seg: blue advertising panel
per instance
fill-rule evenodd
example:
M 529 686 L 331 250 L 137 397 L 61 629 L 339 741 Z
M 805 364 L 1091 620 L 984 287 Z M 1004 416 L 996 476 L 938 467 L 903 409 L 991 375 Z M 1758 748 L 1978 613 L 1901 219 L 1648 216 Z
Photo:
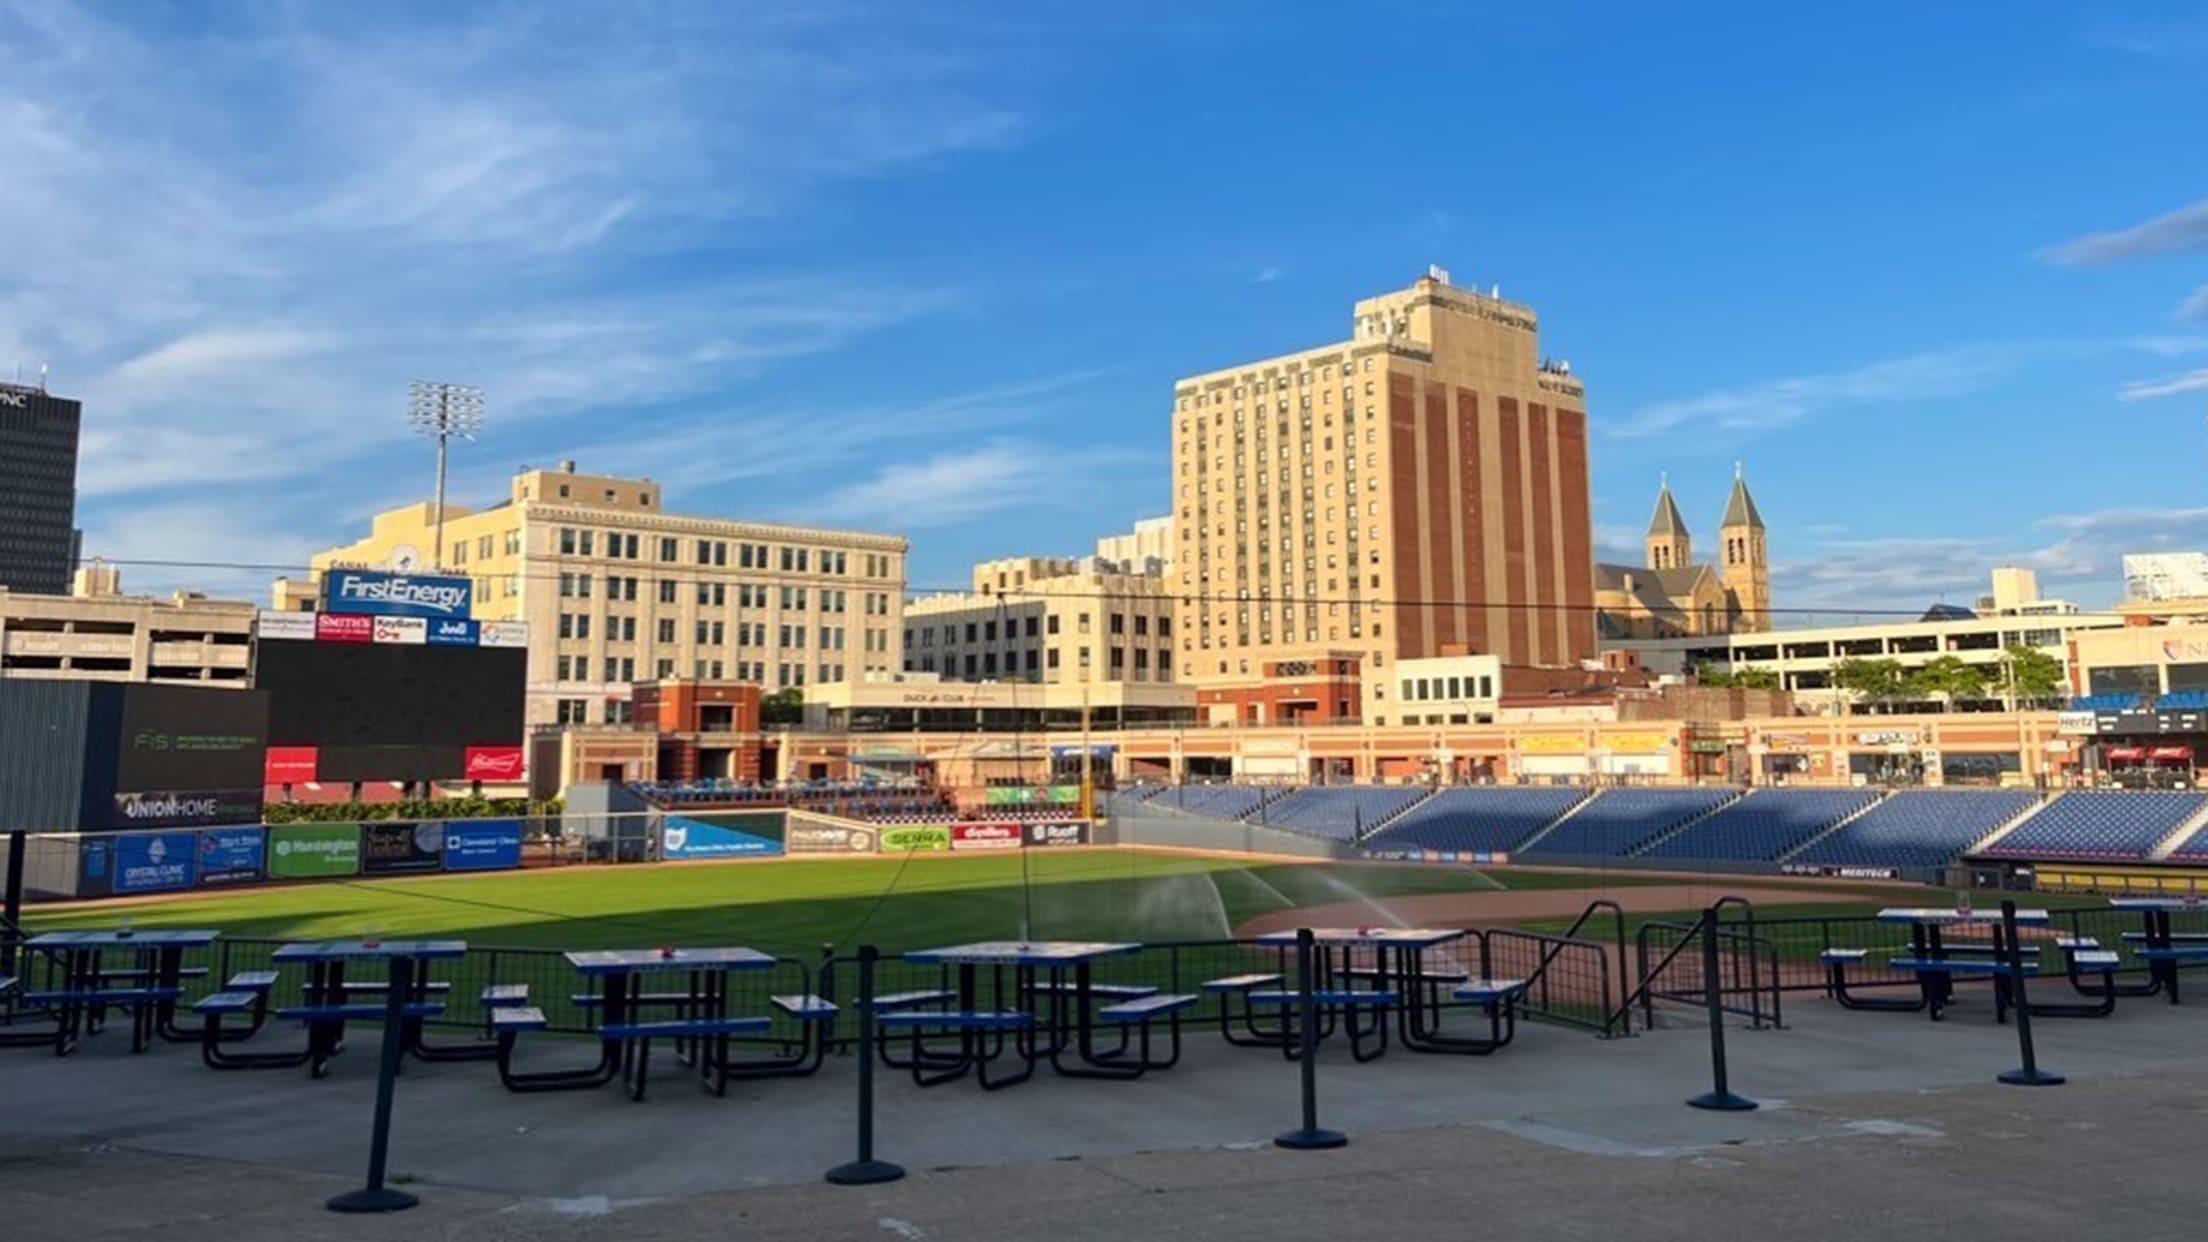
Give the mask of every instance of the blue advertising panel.
M 777 855 L 783 852 L 783 842 L 691 818 L 669 815 L 664 820 L 662 844 L 664 858 L 675 860 Z
M 444 838 L 444 866 L 447 871 L 510 869 L 521 866 L 521 824 L 514 820 L 448 822 Z
M 213 828 L 200 831 L 198 835 L 198 884 L 213 885 L 257 880 L 263 877 L 266 834 L 262 827 L 256 825 Z
M 323 572 L 325 612 L 343 614 L 422 617 L 432 619 L 466 619 L 472 614 L 472 579 L 467 577 L 397 574 L 366 570 L 334 569 Z
M 113 892 L 118 894 L 190 888 L 194 880 L 197 844 L 196 833 L 184 831 L 122 835 L 115 842 L 111 871 Z
M 426 634 L 426 642 L 431 645 L 479 646 L 479 624 L 472 619 L 437 619 L 429 622 Z

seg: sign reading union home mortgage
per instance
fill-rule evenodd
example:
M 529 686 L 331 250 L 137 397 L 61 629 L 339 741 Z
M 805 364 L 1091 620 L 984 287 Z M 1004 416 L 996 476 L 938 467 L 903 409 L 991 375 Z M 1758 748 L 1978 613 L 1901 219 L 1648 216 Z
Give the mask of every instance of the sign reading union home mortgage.
M 344 614 L 419 617 L 435 619 L 461 619 L 470 616 L 472 601 L 472 579 L 460 577 L 397 574 L 367 570 L 331 569 L 323 573 L 324 612 Z

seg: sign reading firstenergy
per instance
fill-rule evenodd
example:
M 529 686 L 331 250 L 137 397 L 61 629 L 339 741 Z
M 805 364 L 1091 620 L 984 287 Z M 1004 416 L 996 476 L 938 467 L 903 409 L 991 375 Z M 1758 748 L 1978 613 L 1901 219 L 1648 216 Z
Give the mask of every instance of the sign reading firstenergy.
M 336 613 L 452 619 L 469 617 L 472 603 L 472 580 L 465 577 L 409 575 L 362 570 L 330 569 L 323 576 L 324 610 Z

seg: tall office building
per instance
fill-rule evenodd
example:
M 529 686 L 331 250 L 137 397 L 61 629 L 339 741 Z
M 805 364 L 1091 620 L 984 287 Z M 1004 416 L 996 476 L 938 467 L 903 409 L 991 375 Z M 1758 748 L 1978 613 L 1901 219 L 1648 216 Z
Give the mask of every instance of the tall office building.
M 630 719 L 633 684 L 682 678 L 753 682 L 769 690 L 800 689 L 900 670 L 907 541 L 899 536 L 665 513 L 660 487 L 650 480 L 579 474 L 569 461 L 556 470 L 527 470 L 513 477 L 508 500 L 476 512 L 447 504 L 439 556 L 434 505 L 427 502 L 377 514 L 369 538 L 313 557 L 316 571 L 349 564 L 473 577 L 476 620 L 523 620 L 529 625 L 528 724 L 617 723 Z M 302 606 L 312 597 L 297 584 L 278 583 L 277 606 Z
M 74 517 L 81 406 L 77 401 L 56 397 L 38 388 L 0 382 L 0 586 L 16 592 L 67 595 L 77 553 Z
M 1399 659 L 1466 652 L 1497 655 L 1505 665 L 1565 665 L 1595 655 L 1585 390 L 1566 364 L 1542 357 L 1532 308 L 1454 285 L 1438 267 L 1408 289 L 1356 303 L 1351 340 L 1182 379 L 1174 386 L 1173 502 L 1180 678 L 1198 685 L 1200 715 L 1268 723 L 1358 714 L 1375 724 L 1388 720 L 1389 666 Z M 1362 686 L 1350 708 L 1341 678 L 1352 667 Z

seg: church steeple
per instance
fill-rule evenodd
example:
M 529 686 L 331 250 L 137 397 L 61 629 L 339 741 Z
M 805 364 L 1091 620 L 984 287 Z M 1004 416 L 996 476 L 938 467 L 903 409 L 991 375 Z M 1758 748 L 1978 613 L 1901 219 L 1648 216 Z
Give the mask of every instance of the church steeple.
M 1733 597 L 1737 620 L 1735 630 L 1762 630 L 1770 627 L 1769 567 L 1765 524 L 1746 485 L 1741 465 L 1736 462 L 1735 482 L 1719 529 L 1723 550 L 1720 575 Z
M 1647 567 L 1658 570 L 1684 568 L 1693 563 L 1691 536 L 1668 487 L 1668 476 L 1664 476 L 1660 484 L 1660 492 L 1646 537 Z

